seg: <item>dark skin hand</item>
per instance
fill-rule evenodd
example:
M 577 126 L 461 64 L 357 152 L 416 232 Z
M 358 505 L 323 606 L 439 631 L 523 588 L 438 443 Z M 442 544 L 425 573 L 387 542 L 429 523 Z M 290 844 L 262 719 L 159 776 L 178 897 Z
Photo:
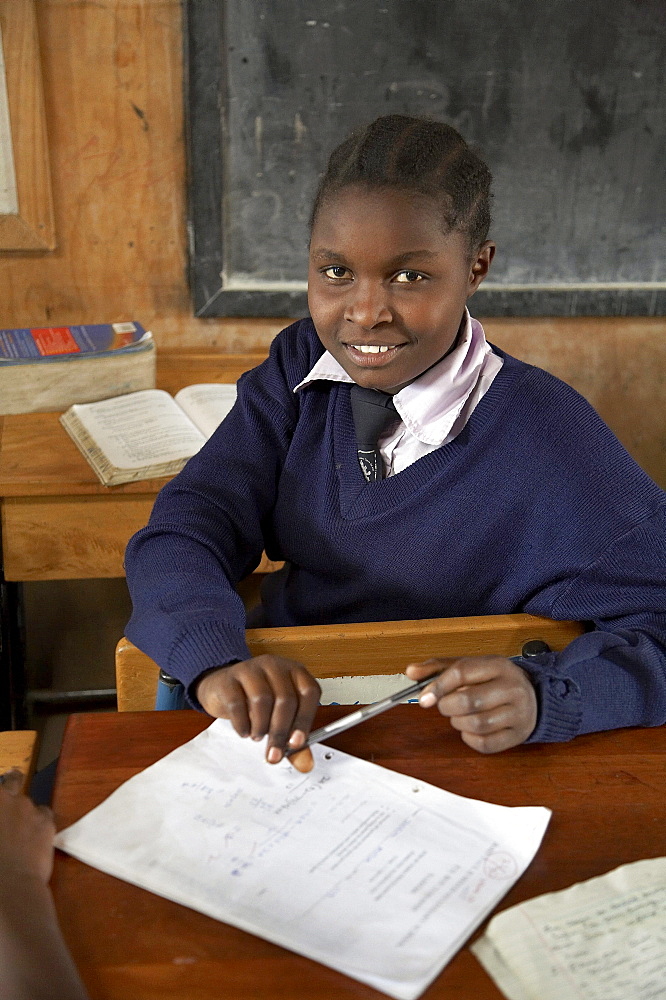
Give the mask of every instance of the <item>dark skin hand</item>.
M 12 873 L 24 878 L 35 878 L 46 885 L 50 880 L 53 863 L 53 840 L 55 828 L 51 810 L 45 806 L 35 806 L 30 799 L 20 794 L 24 777 L 17 769 L 4 774 L 0 793 L 0 883 Z
M 421 693 L 419 701 L 425 709 L 436 705 L 441 714 L 449 718 L 452 726 L 460 732 L 462 740 L 470 747 L 482 753 L 495 753 L 521 744 L 533 733 L 537 720 L 537 701 L 535 692 L 527 673 L 509 659 L 495 656 L 480 656 L 464 658 L 430 659 L 424 662 L 410 664 L 405 671 L 412 680 L 417 681 L 441 671 L 440 675 Z
M 312 726 L 321 693 L 319 685 L 303 665 L 290 659 L 268 655 L 262 655 L 238 663 L 210 671 L 201 678 L 196 689 L 197 698 L 206 712 L 215 718 L 229 719 L 239 736 L 260 740 L 268 735 L 266 760 L 273 765 L 281 760 L 287 747 L 297 748 L 303 745 Z M 314 763 L 311 751 L 307 748 L 292 755 L 288 759 L 299 771 L 306 772 L 312 769 Z
M 62 937 L 52 896 L 48 885 L 53 865 L 53 841 L 55 827 L 51 811 L 43 806 L 37 807 L 21 793 L 23 775 L 14 771 L 3 775 L 0 787 L 0 995 L 6 1000 L 86 1000 L 87 994 Z

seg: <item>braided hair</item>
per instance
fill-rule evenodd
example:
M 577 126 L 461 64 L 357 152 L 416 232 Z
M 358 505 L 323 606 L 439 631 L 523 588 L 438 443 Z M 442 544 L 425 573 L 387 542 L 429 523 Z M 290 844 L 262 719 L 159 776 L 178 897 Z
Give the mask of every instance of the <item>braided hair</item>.
M 459 230 L 467 235 L 470 251 L 477 250 L 487 237 L 491 221 L 490 210 L 490 188 L 492 176 L 488 167 L 452 126 L 427 118 L 392 114 L 378 118 L 363 128 L 353 133 L 333 151 L 316 195 L 310 221 L 311 230 L 323 202 L 332 194 L 350 185 L 363 185 L 370 189 L 390 188 L 427 195 L 437 199 L 441 203 L 446 230 Z

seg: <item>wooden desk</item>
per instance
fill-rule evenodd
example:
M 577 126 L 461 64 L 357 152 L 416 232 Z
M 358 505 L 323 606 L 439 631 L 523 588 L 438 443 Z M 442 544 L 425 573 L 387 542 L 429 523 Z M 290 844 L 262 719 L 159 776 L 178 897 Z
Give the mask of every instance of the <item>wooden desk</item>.
M 147 522 L 156 495 L 167 479 L 151 480 L 110 487 L 103 486 L 60 424 L 57 412 L 0 417 L 0 513 L 2 524 L 2 564 L 6 581 L 20 581 L 122 577 L 124 549 L 130 536 Z M 225 354 L 172 352 L 158 357 L 157 386 L 172 393 L 187 385 L 200 382 L 235 382 L 241 373 L 263 361 L 263 354 Z
M 438 716 L 412 705 L 400 706 L 330 741 L 338 748 L 459 793 L 507 805 L 547 805 L 554 814 L 535 860 L 498 909 L 603 873 L 623 863 L 666 854 L 666 729 L 630 730 L 582 737 L 570 744 L 523 747 L 487 758 L 469 750 Z M 277 946 L 108 876 L 58 852 L 52 886 L 64 933 L 93 1000 L 192 1000 L 284 1000 L 306 996 L 310 1000 L 381 997 L 376 991 Z M 210 723 L 206 716 L 184 711 L 71 716 L 67 729 L 56 781 L 54 806 L 59 829 L 82 816 L 128 778 L 200 732 Z M 501 995 L 468 949 L 464 947 L 425 994 L 425 1000 L 500 1000 Z M 338 716 L 342 709 L 319 709 L 317 726 Z
M 61 426 L 55 412 L 0 417 L 0 657 L 0 728 L 20 727 L 24 723 L 22 705 L 24 691 L 22 646 L 20 631 L 20 582 L 43 580 L 124 577 L 123 556 L 129 537 L 147 523 L 156 494 L 167 479 L 153 480 L 105 488 Z M 157 386 L 173 394 L 186 385 L 204 382 L 234 382 L 245 371 L 262 362 L 264 353 L 226 355 L 221 353 L 173 351 L 157 355 Z M 264 572 L 272 567 L 266 560 L 260 568 Z

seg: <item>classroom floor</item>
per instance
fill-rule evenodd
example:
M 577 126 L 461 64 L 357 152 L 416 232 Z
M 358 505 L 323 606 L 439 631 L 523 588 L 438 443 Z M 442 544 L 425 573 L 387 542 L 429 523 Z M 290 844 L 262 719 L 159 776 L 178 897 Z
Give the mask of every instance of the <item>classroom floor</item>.
M 130 601 L 124 578 L 109 580 L 55 581 L 28 583 L 23 587 L 26 643 L 26 664 L 29 690 L 69 690 L 115 688 L 114 653 L 116 642 L 122 637 L 130 612 Z M 68 714 L 75 709 L 35 704 L 29 712 L 28 726 L 39 732 L 39 750 L 37 767 L 42 768 L 58 756 Z M 108 706 L 97 710 L 113 711 L 114 707 Z

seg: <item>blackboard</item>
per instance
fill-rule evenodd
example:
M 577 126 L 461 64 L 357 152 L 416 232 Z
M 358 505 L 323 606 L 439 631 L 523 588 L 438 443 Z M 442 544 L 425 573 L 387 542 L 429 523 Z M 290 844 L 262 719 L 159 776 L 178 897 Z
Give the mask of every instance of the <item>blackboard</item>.
M 306 314 L 307 226 L 314 191 L 331 149 L 354 127 L 386 112 L 429 114 L 453 125 L 483 153 L 495 176 L 492 236 L 499 247 L 491 274 L 471 303 L 475 315 L 662 315 L 666 298 L 666 271 L 663 236 L 666 159 L 663 98 L 666 32 L 662 0 L 432 0 L 191 0 L 186 5 L 186 90 L 191 288 L 197 316 L 296 316 Z

